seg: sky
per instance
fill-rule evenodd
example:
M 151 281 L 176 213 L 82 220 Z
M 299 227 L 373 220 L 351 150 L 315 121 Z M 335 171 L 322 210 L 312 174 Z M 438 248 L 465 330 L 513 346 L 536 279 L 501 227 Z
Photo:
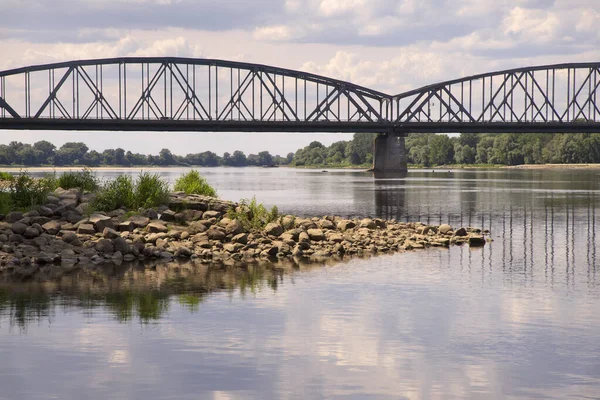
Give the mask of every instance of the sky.
M 229 0 L 6 0 L 0 0 L 0 70 L 36 64 L 80 59 L 127 56 L 170 56 L 212 58 L 258 63 L 311 72 L 356 83 L 387 93 L 394 94 L 432 83 L 490 71 L 533 65 L 600 60 L 600 2 L 596 0 Z M 282 156 L 317 139 L 326 144 L 351 138 L 351 134 L 306 134 L 94 132 L 0 131 L 0 144 L 16 140 L 29 143 L 44 139 L 59 145 L 69 141 L 83 141 L 93 150 L 119 147 L 140 153 L 156 153 L 165 146 L 178 155 L 209 150 L 221 153 L 238 149 L 250 153 L 266 150 Z

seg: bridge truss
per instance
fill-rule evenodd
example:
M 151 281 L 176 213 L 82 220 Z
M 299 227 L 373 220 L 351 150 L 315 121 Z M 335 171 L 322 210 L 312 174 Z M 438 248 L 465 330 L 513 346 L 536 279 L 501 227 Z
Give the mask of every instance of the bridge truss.
M 372 132 L 405 134 L 411 132 L 600 132 L 600 106 L 597 102 L 600 80 L 600 63 L 566 64 L 516 69 L 485 74 L 439 83 L 396 95 L 391 95 L 350 83 L 313 74 L 263 65 L 207 59 L 161 57 L 157 58 L 119 58 L 76 61 L 27 67 L 0 72 L 0 129 L 212 131 L 331 132 Z

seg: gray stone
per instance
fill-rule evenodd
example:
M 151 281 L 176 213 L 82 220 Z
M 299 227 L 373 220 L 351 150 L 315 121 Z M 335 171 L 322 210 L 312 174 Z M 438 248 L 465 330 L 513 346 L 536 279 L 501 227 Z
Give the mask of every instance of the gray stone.
M 240 234 L 234 236 L 231 240 L 234 243 L 239 243 L 245 245 L 248 243 L 248 235 L 244 233 L 240 233 Z
M 77 211 L 77 212 L 83 215 L 87 214 L 91 209 L 91 205 L 89 203 L 85 202 L 80 204 L 74 209 Z
M 483 236 L 479 235 L 474 235 L 469 236 L 468 240 L 470 248 L 471 247 L 477 247 L 484 246 L 485 244 L 485 239 Z
M 5 216 L 5 221 L 12 223 L 16 222 L 22 219 L 23 217 L 23 213 L 21 212 L 14 211 L 9 213 Z
M 454 232 L 454 236 L 462 237 L 466 237 L 468 234 L 465 228 L 459 228 Z
M 174 222 L 176 218 L 175 219 L 176 212 L 169 209 L 168 209 L 164 211 L 163 212 L 160 216 L 160 220 L 162 220 L 168 222 Z
M 78 239 L 77 234 L 71 231 L 65 231 L 67 232 L 63 232 L 62 237 L 61 237 L 64 242 L 68 243 L 72 243 L 76 240 Z
M 81 224 L 77 229 L 77 233 L 80 234 L 94 235 L 95 234 L 95 230 L 93 225 L 91 224 Z
M 311 240 L 318 241 L 322 241 L 326 239 L 325 235 L 321 229 L 309 229 L 307 232 L 307 233 Z
M 452 230 L 451 226 L 447 224 L 443 224 L 439 226 L 438 231 L 439 233 L 444 234 L 445 234 Z
M 18 234 L 12 234 L 10 235 L 9 236 L 9 242 L 14 243 L 20 243 L 24 241 L 24 239 L 22 235 Z
M 60 223 L 57 221 L 50 221 L 43 225 L 42 227 L 44 231 L 51 235 L 55 235 L 60 231 L 61 227 Z
M 12 224 L 11 229 L 15 234 L 20 234 L 20 235 L 24 234 L 24 233 L 28 227 L 26 224 L 20 222 L 16 222 Z
M 40 233 L 35 227 L 27 227 L 27 228 L 23 234 L 24 237 L 28 239 L 32 239 L 37 237 L 41 234 Z
M 345 231 L 349 229 L 355 228 L 356 226 L 355 222 L 350 220 L 341 220 L 343 221 L 339 221 L 337 225 L 337 228 L 342 231 Z
M 110 239 L 114 239 L 121 236 L 120 235 L 116 230 L 106 227 L 102 232 L 102 236 L 105 238 Z
M 326 219 L 323 219 L 319 221 L 318 225 L 319 225 L 321 229 L 330 230 L 332 230 L 336 228 L 335 224 L 333 222 Z
M 264 231 L 267 235 L 274 236 L 280 236 L 283 232 L 283 228 L 280 224 L 275 222 L 270 222 L 272 223 L 267 224 L 264 230 Z
M 375 223 L 372 219 L 367 218 L 360 220 L 360 226 L 361 228 L 374 229 L 377 227 Z
M 115 251 L 121 252 L 123 254 L 127 254 L 131 253 L 131 248 L 130 246 L 125 239 L 121 237 L 118 237 L 113 240 L 113 243 Z
M 310 241 L 310 237 L 307 232 L 301 232 L 299 235 L 298 240 L 301 244 L 303 242 L 308 242 Z
M 217 218 L 217 219 L 221 217 L 222 213 L 218 211 L 213 210 L 209 210 L 204 212 L 202 218 L 205 219 Z
M 224 250 L 230 253 L 236 253 L 244 247 L 245 246 L 239 243 L 228 243 L 223 246 L 223 248 Z
M 193 252 L 193 251 L 186 247 L 181 247 L 177 249 L 175 253 L 175 257 L 182 258 L 189 258 L 192 256 Z
M 31 223 L 34 224 L 44 225 L 46 223 L 51 221 L 51 219 L 47 217 L 43 216 L 36 216 L 38 217 L 34 217 L 31 219 Z
M 139 215 L 134 215 L 129 218 L 128 221 L 132 222 L 136 228 L 143 228 L 147 226 L 150 222 L 150 219 L 147 217 Z
M 95 248 L 98 252 L 108 254 L 113 253 L 114 249 L 114 246 L 110 239 L 101 239 L 96 243 Z
M 115 228 L 115 224 L 111 217 L 105 215 L 99 214 L 92 214 L 89 218 L 89 222 L 94 225 L 94 229 L 95 228 L 97 232 L 103 232 L 104 228 L 108 227 L 109 228 L 113 229 Z
M 244 229 L 241 223 L 241 222 L 236 219 L 233 220 L 227 224 L 226 228 L 226 232 L 227 234 L 236 235 L 244 232 Z
M 54 215 L 54 211 L 50 208 L 46 206 L 42 206 L 39 208 L 39 212 L 40 216 L 45 217 L 51 217 Z
M 155 243 L 158 239 L 162 239 L 167 237 L 167 234 L 163 232 L 159 232 L 161 233 L 154 233 L 147 236 L 145 240 L 146 240 L 147 243 Z
M 212 227 L 207 231 L 207 235 L 210 240 L 216 240 L 221 241 L 225 239 L 226 235 L 226 233 L 219 229 L 214 227 Z
M 147 231 L 151 233 L 164 233 L 168 232 L 168 228 L 164 225 L 160 223 L 154 222 L 153 223 L 149 223 L 147 226 Z
M 191 234 L 195 234 L 204 232 L 208 230 L 208 227 L 205 225 L 200 221 L 195 221 L 191 223 L 190 223 L 188 227 L 188 231 L 189 230 Z
M 131 221 L 127 221 L 119 223 L 118 227 L 118 231 L 123 232 L 133 232 L 136 227 L 134 223 Z

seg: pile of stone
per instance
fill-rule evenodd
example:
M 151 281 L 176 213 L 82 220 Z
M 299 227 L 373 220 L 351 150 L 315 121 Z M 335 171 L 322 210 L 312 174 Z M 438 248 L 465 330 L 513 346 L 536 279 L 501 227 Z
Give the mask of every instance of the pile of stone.
M 460 228 L 455 230 L 448 225 L 430 226 L 417 223 L 403 223 L 378 219 L 348 219 L 332 216 L 317 218 L 300 218 L 288 215 L 266 225 L 264 229 L 249 232 L 239 220 L 227 218 L 227 211 L 235 208 L 239 212 L 248 212 L 234 203 L 203 196 L 172 193 L 168 205 L 154 209 L 140 209 L 133 213 L 121 209 L 108 213 L 90 213 L 89 195 L 83 195 L 77 191 L 59 189 L 49 197 L 45 205 L 27 213 L 12 212 L 2 218 L 0 227 L 0 268 L 19 266 L 21 273 L 33 273 L 39 265 L 60 263 L 83 264 L 118 263 L 135 260 L 153 260 L 194 259 L 206 263 L 229 260 L 250 262 L 263 259 L 282 258 L 296 258 L 319 261 L 335 255 L 360 255 L 437 247 L 467 243 L 472 246 L 483 246 L 486 241 L 480 230 Z

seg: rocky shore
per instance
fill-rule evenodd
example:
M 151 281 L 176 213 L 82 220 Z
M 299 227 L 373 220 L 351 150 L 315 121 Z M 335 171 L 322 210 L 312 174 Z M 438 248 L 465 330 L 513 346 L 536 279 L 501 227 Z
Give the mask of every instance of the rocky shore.
M 417 223 L 406 223 L 376 219 L 346 219 L 335 216 L 304 218 L 288 215 L 282 216 L 260 229 L 248 230 L 239 220 L 228 218 L 228 210 L 237 210 L 237 215 L 252 212 L 242 205 L 209 197 L 174 192 L 170 196 L 169 204 L 155 209 L 141 209 L 131 212 L 121 209 L 108 213 L 90 212 L 90 194 L 83 194 L 76 190 L 58 190 L 47 198 L 45 205 L 26 213 L 12 212 L 0 218 L 0 270 L 8 270 L 24 276 L 31 275 L 41 266 L 62 265 L 96 265 L 106 263 L 119 263 L 136 260 L 169 261 L 176 259 L 190 259 L 203 263 L 230 261 L 251 262 L 280 259 L 296 259 L 319 262 L 334 256 L 359 256 L 464 244 L 480 247 L 486 243 L 484 232 L 473 228 L 453 228 L 448 225 L 432 226 Z

